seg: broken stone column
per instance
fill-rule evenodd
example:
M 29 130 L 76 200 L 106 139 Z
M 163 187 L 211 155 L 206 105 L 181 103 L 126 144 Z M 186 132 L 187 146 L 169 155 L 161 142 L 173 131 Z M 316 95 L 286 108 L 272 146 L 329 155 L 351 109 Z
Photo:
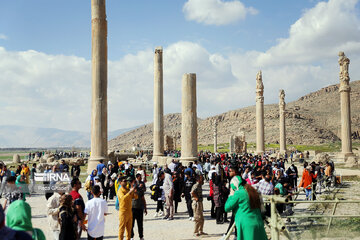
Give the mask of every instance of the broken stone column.
M 164 152 L 164 134 L 163 111 L 163 59 L 162 55 L 163 51 L 162 47 L 158 47 L 155 49 L 154 62 L 154 116 L 153 147 L 154 145 L 153 152 L 153 157 L 163 156 Z
M 171 151 L 175 150 L 174 145 L 174 138 L 168 135 L 165 135 L 164 138 L 164 147 L 165 151 Z
M 92 0 L 91 3 L 92 27 L 92 102 L 91 125 L 91 156 L 88 165 L 88 173 L 95 169 L 100 160 L 106 160 L 108 151 L 107 140 L 107 24 L 106 15 L 105 0 Z
M 341 141 L 342 145 L 341 158 L 346 161 L 348 157 L 353 156 L 352 148 L 351 129 L 351 122 L 350 99 L 350 93 L 351 89 L 349 85 L 350 78 L 348 71 L 350 60 L 345 56 L 344 52 L 339 52 L 339 56 L 340 74 L 340 86 L 339 90 L 340 94 L 341 114 Z
M 234 139 L 233 135 L 231 135 L 229 141 L 229 152 L 230 154 L 234 153 Z
M 279 127 L 280 133 L 280 142 L 279 140 L 280 146 L 280 154 L 284 155 L 286 152 L 286 137 L 285 118 L 285 105 L 286 107 L 285 98 L 285 94 L 284 90 L 280 90 L 279 97 L 279 115 L 280 123 Z
M 218 152 L 217 151 L 217 126 L 218 124 L 216 118 L 214 121 L 214 153 Z
M 245 133 L 244 131 L 239 131 L 239 135 L 241 142 L 241 144 L 240 149 L 241 153 L 247 153 L 247 144 L 246 140 Z
M 196 89 L 196 75 L 194 72 L 189 74 L 184 74 L 182 80 L 182 117 L 181 140 L 181 160 L 184 166 L 187 166 L 189 162 L 197 160 L 197 112 Z
M 264 88 L 262 80 L 262 73 L 260 70 L 257 74 L 256 81 L 256 154 L 261 155 L 263 154 L 265 150 L 264 143 L 264 99 L 263 94 Z
M 21 161 L 20 155 L 18 154 L 14 154 L 13 157 L 13 163 L 20 163 Z

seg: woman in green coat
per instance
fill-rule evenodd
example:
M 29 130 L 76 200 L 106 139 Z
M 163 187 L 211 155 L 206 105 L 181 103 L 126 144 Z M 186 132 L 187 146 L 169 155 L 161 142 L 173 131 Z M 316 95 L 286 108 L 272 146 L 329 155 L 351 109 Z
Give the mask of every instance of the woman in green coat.
M 249 185 L 244 181 L 242 181 L 243 188 L 240 187 L 234 194 L 227 199 L 225 206 L 225 212 L 233 211 L 236 213 L 235 218 L 235 222 L 237 230 L 237 240 L 267 240 L 267 236 L 265 230 L 260 208 L 261 204 L 259 195 L 255 189 Z

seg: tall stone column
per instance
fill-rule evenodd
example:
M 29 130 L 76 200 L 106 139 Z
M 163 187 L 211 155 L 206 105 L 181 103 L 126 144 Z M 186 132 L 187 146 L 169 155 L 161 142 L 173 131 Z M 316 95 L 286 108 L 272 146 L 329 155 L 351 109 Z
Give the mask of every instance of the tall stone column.
M 263 154 L 265 150 L 264 143 L 264 99 L 263 94 L 264 88 L 262 80 L 262 73 L 260 70 L 257 74 L 256 81 L 256 154 L 261 155 Z
M 280 122 L 279 126 L 280 134 L 280 154 L 284 155 L 286 152 L 286 136 L 285 117 L 285 105 L 286 107 L 285 98 L 285 94 L 284 90 L 280 90 L 279 95 L 279 116 Z
M 154 121 L 153 138 L 154 136 L 153 143 L 153 157 L 163 156 L 164 150 L 164 134 L 163 111 L 163 59 L 162 55 L 163 51 L 162 47 L 158 47 L 155 49 L 154 62 Z
M 214 153 L 218 152 L 217 151 L 217 126 L 218 124 L 216 118 L 214 121 Z
M 191 161 L 197 160 L 197 112 L 196 89 L 196 73 L 191 73 L 189 74 L 184 74 L 182 80 L 182 117 L 181 140 L 181 160 L 184 166 L 185 166 Z
M 105 0 L 91 0 L 92 30 L 92 102 L 91 125 L 91 156 L 88 165 L 88 174 L 96 167 L 100 160 L 106 160 L 108 152 L 107 139 L 108 135 L 107 134 L 107 24 L 106 15 Z
M 350 60 L 345 56 L 344 52 L 339 52 L 339 56 L 340 74 L 340 86 L 339 90 L 340 94 L 341 114 L 341 137 L 342 149 L 341 154 L 343 159 L 346 161 L 349 156 L 353 156 L 352 148 L 351 129 L 351 122 L 350 99 L 350 93 L 351 89 L 349 85 L 350 78 L 348 71 Z

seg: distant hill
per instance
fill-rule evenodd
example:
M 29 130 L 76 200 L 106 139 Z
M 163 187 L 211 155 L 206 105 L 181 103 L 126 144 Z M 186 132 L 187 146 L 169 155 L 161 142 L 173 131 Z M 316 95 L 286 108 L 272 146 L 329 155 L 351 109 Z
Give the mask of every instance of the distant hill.
M 340 95 L 338 91 L 339 85 L 332 85 L 308 94 L 293 102 L 287 103 L 286 108 L 286 112 L 287 144 L 313 144 L 328 143 L 340 140 Z M 245 132 L 247 141 L 250 142 L 255 142 L 256 133 L 255 118 L 255 106 L 250 106 L 203 119 L 198 119 L 198 140 L 199 144 L 208 144 L 213 143 L 213 132 L 212 121 L 216 118 L 218 121 L 218 142 L 221 143 L 229 142 L 230 135 L 236 135 L 240 130 Z M 143 147 L 152 147 L 153 135 L 153 124 L 151 123 L 127 132 L 120 135 L 109 142 L 109 149 L 113 150 L 124 149 L 129 149 L 136 144 L 140 144 Z M 276 143 L 279 138 L 279 112 L 277 103 L 264 106 L 265 116 L 265 143 Z M 356 130 L 360 131 L 360 81 L 351 81 L 351 102 L 352 130 Z M 165 134 L 172 135 L 176 135 L 180 136 L 181 128 L 181 113 L 175 113 L 164 116 Z M 180 138 L 177 143 L 180 144 Z
M 40 128 L 30 127 L 16 126 L 4 125 L 0 127 L 0 148 L 20 148 L 24 147 L 29 148 L 35 148 L 39 147 L 43 148 L 62 147 L 90 147 L 90 132 L 70 131 L 63 130 L 54 128 Z M 135 128 L 127 128 L 125 129 L 121 129 L 109 132 L 108 139 L 111 139 L 117 136 Z

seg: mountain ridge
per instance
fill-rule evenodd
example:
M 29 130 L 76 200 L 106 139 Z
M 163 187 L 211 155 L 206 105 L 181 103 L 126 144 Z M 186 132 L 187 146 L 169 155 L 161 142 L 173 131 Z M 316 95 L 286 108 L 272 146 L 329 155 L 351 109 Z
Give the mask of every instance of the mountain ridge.
M 297 100 L 287 103 L 286 108 L 286 133 L 287 144 L 318 144 L 334 142 L 340 140 L 340 103 L 339 84 L 334 84 L 309 93 L 301 97 Z M 198 119 L 198 144 L 213 144 L 213 128 L 212 123 L 216 118 L 218 122 L 218 143 L 228 143 L 231 135 L 237 135 L 241 130 L 245 133 L 247 142 L 255 142 L 256 132 L 255 105 L 232 110 L 213 116 L 202 119 Z M 109 141 L 109 150 L 116 150 L 131 149 L 131 147 L 137 144 L 144 148 L 152 148 L 152 133 L 153 123 L 149 123 L 120 135 Z M 279 139 L 279 115 L 278 104 L 264 104 L 265 130 L 265 143 L 276 143 Z M 352 89 L 351 94 L 351 107 L 352 131 L 360 130 L 360 104 L 356 104 L 360 101 L 360 80 L 349 83 Z M 181 113 L 172 113 L 164 116 L 164 132 L 166 135 L 177 136 L 177 144 L 179 147 L 180 142 L 181 122 Z

